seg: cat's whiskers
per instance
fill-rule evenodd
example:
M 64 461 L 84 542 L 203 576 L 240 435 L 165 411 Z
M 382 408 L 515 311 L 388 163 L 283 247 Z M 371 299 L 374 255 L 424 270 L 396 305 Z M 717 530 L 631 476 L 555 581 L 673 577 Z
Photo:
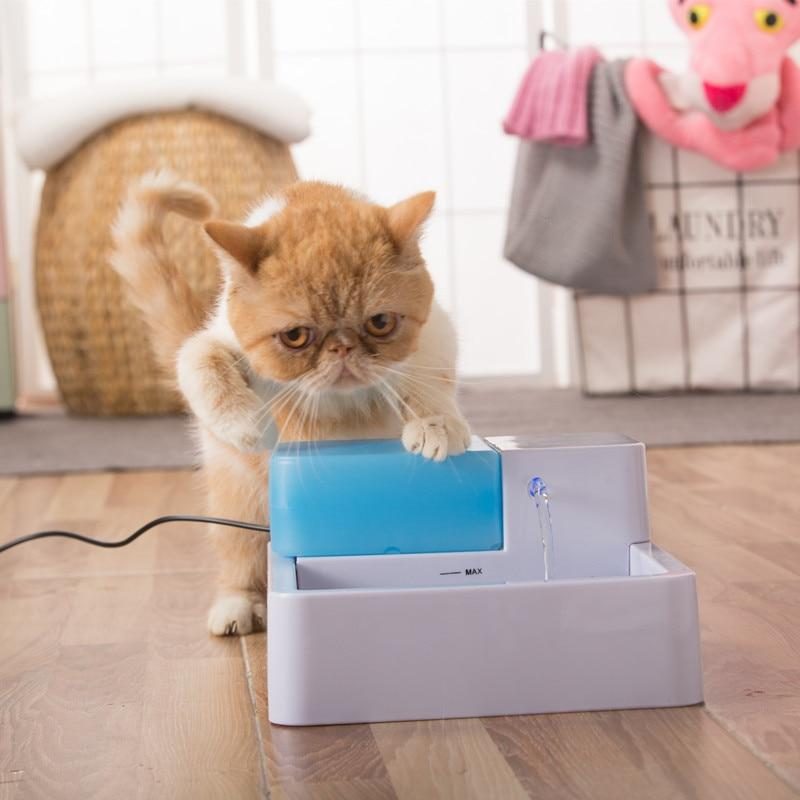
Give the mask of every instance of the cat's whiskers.
M 418 415 L 408 403 L 402 397 L 389 382 L 388 380 L 383 380 L 380 386 L 389 391 L 390 395 L 396 399 L 406 410 L 412 419 L 417 419 Z M 404 417 L 399 413 L 399 409 L 396 409 L 396 412 L 400 418 L 400 419 L 404 421 Z
M 468 379 L 460 376 L 454 377 L 446 375 L 426 374 L 426 370 L 432 372 L 447 371 L 448 368 L 443 368 L 431 366 L 418 365 L 413 364 L 402 365 L 402 369 L 394 369 L 390 367 L 381 367 L 394 374 L 416 380 L 419 382 L 430 385 L 430 381 L 439 384 L 444 384 L 448 387 L 457 386 L 481 386 L 485 382 L 479 378 Z M 449 394 L 451 390 L 449 387 L 442 390 Z M 452 368 L 448 371 L 452 372 Z
M 295 383 L 291 383 L 281 390 L 272 398 L 267 398 L 257 413 L 255 423 L 258 427 L 268 415 L 271 415 L 274 421 L 276 412 L 286 404 L 294 395 L 299 390 Z M 269 429 L 268 425 L 265 431 Z
M 296 446 L 298 453 L 302 441 L 310 444 L 312 451 L 315 447 L 316 429 L 312 427 L 312 410 L 314 402 L 319 398 L 320 393 L 318 388 L 321 382 L 316 375 L 311 377 L 307 383 L 306 387 L 300 407 L 300 418 L 298 423 L 298 429 L 301 433 L 302 439 L 298 439 Z
M 442 372 L 453 372 L 453 366 L 448 366 L 429 364 L 421 364 L 410 360 L 402 363 L 402 366 L 423 370 L 428 370 Z
M 284 422 L 284 427 L 288 428 L 291 424 L 295 423 L 295 413 L 300 409 L 304 409 L 307 401 L 311 394 L 319 384 L 319 377 L 314 374 L 307 378 L 302 378 L 297 382 L 300 389 L 296 400 L 292 407 L 288 413 Z M 295 425 L 299 434 L 302 430 L 302 425 L 303 417 L 300 422 Z
M 361 370 L 361 379 L 364 383 L 365 389 L 377 391 L 379 398 L 385 402 L 388 402 L 386 394 L 381 387 L 385 384 L 390 383 L 392 377 L 387 377 L 382 366 L 374 363 L 366 363 Z M 367 415 L 369 411 L 365 409 L 360 409 L 363 414 Z M 393 411 L 396 410 L 393 404 L 389 403 Z
M 306 380 L 302 379 L 295 382 L 293 386 L 293 390 L 275 410 L 275 414 L 285 411 L 291 405 L 286 416 L 286 424 L 291 420 L 295 411 L 298 406 L 304 399 L 306 395 Z
M 266 408 L 273 409 L 276 405 L 280 401 L 297 390 L 295 383 L 291 382 L 284 386 L 274 395 L 265 399 L 259 411 L 260 412 Z
M 391 410 L 399 420 L 399 421 L 404 423 L 405 421 L 404 417 L 391 394 L 387 394 L 387 387 L 382 383 L 378 385 L 378 390 L 381 396 Z
M 452 373 L 452 369 L 420 366 L 410 362 L 404 362 L 391 365 L 386 363 L 378 363 L 378 369 L 403 376 L 416 372 L 422 377 L 422 372 L 426 370 L 448 372 Z M 457 379 L 445 374 L 441 376 L 433 375 L 425 375 L 424 377 L 430 380 L 436 380 L 452 382 L 457 382 Z
M 291 381 L 285 388 L 281 390 L 272 398 L 268 398 L 265 404 L 271 411 L 277 410 L 286 400 L 302 390 L 301 382 L 295 381 Z
M 384 372 L 398 376 L 402 381 L 412 381 L 429 386 L 434 386 L 438 383 L 446 383 L 443 379 L 435 376 L 421 375 L 415 374 L 412 369 L 406 370 L 401 370 L 388 367 L 380 367 Z
M 320 479 L 318 462 L 315 457 L 319 454 L 319 449 L 320 431 L 318 425 L 317 411 L 321 393 L 318 391 L 311 394 L 307 395 L 307 403 L 304 407 L 304 414 L 301 420 L 301 426 L 307 430 L 306 445 L 311 452 L 310 465 L 311 471 Z M 299 441 L 297 446 L 298 452 L 300 447 Z
M 272 413 L 268 410 L 261 414 L 257 425 L 262 425 L 265 419 L 267 419 L 267 423 L 261 431 L 261 437 L 264 437 L 270 429 L 274 427 L 278 434 L 276 441 L 280 440 L 280 429 L 278 426 L 278 421 Z
M 311 397 L 311 408 L 309 416 L 309 423 L 312 428 L 310 440 L 312 443 L 312 448 L 316 454 L 320 451 L 317 443 L 320 438 L 320 433 L 318 413 L 320 398 L 320 393 L 318 392 Z
M 281 442 L 283 434 L 283 427 L 278 424 L 277 415 L 294 400 L 296 406 L 298 398 L 302 397 L 305 380 L 301 379 L 300 381 L 295 381 L 289 384 L 273 398 L 265 403 L 257 424 L 261 424 L 264 418 L 269 414 L 271 418 L 262 432 L 262 436 L 274 425 L 277 432 L 275 447 Z M 286 421 L 291 417 L 291 413 Z
M 287 398 L 283 402 L 279 410 L 281 411 L 293 401 L 292 406 L 281 425 L 277 425 L 277 416 L 274 417 L 278 433 L 276 440 L 275 447 L 286 442 L 285 437 L 288 431 L 291 422 L 299 403 L 303 401 L 305 396 L 298 382 L 293 385 L 294 392 Z
M 447 383 L 456 384 L 464 384 L 479 383 L 480 379 L 470 379 L 459 376 L 454 376 L 452 367 L 442 367 L 431 365 L 422 365 L 411 363 L 403 364 L 403 368 L 409 372 L 415 372 L 422 377 Z M 437 375 L 436 373 L 442 373 Z
M 399 377 L 398 383 L 405 383 L 407 388 L 418 394 L 423 395 L 430 400 L 444 399 L 449 395 L 450 391 L 449 387 L 440 385 L 441 381 L 435 381 L 428 376 L 417 377 L 412 373 L 389 368 L 385 368 L 386 372 Z

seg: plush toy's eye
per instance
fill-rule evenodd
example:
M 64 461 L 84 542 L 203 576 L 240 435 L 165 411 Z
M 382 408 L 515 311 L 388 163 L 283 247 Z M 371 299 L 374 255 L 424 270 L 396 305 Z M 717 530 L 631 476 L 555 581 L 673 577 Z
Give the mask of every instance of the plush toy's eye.
M 364 326 L 367 333 L 373 337 L 382 338 L 388 336 L 396 329 L 398 322 L 398 316 L 393 313 L 381 313 L 371 317 L 366 321 Z
M 690 26 L 695 29 L 698 30 L 705 26 L 711 16 L 712 8 L 707 4 L 695 4 L 689 8 L 687 19 Z
M 290 349 L 297 350 L 301 350 L 311 343 L 313 339 L 313 330 L 308 327 L 302 326 L 279 332 L 278 337 L 282 344 Z
M 760 9 L 755 12 L 755 19 L 758 26 L 761 30 L 770 33 L 776 33 L 782 29 L 784 21 L 781 15 L 768 9 Z

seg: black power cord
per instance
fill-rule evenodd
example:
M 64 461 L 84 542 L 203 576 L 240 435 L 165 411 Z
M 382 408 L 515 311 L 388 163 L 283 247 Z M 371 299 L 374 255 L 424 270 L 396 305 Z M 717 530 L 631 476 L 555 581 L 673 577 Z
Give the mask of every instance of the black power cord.
M 37 532 L 23 536 L 0 545 L 0 554 L 16 546 L 41 539 L 50 538 L 65 538 L 75 540 L 87 544 L 104 548 L 120 548 L 128 545 L 153 528 L 167 523 L 182 522 L 213 524 L 229 527 L 265 533 L 270 533 L 270 526 L 221 518 L 187 515 L 170 515 L 154 519 L 139 528 L 124 539 L 114 542 L 99 540 L 74 532 L 57 530 Z

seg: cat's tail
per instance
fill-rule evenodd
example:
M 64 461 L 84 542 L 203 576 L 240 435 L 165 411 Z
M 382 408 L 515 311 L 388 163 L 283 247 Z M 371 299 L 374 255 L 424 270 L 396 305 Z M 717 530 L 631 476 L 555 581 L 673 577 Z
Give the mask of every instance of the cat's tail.
M 150 341 L 159 363 L 172 379 L 175 375 L 176 357 L 180 346 L 203 325 L 206 312 L 178 267 L 170 256 L 163 234 L 163 222 L 168 213 L 173 212 L 198 221 L 205 221 L 215 213 L 216 203 L 207 192 L 167 171 L 157 171 L 146 174 L 131 186 L 117 216 L 113 229 L 114 248 L 111 257 L 111 265 L 127 284 L 129 298 L 141 312 L 150 330 Z

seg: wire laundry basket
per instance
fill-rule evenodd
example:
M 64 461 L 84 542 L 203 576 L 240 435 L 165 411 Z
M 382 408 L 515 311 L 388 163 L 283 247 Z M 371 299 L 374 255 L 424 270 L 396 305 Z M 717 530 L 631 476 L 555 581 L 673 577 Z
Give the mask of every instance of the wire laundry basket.
M 207 189 L 217 199 L 223 218 L 240 219 L 257 199 L 298 179 L 288 146 L 236 121 L 204 111 L 184 110 L 130 117 L 107 127 L 48 171 L 42 195 L 36 242 L 36 287 L 38 307 L 50 359 L 64 403 L 72 413 L 92 415 L 134 415 L 171 413 L 181 409 L 181 402 L 156 365 L 139 312 L 127 301 L 121 280 L 110 267 L 111 227 L 128 184 L 150 169 L 167 168 Z M 197 295 L 210 304 L 218 289 L 219 276 L 216 261 L 198 224 L 181 218 L 168 218 L 165 233 L 171 256 L 178 263 Z

